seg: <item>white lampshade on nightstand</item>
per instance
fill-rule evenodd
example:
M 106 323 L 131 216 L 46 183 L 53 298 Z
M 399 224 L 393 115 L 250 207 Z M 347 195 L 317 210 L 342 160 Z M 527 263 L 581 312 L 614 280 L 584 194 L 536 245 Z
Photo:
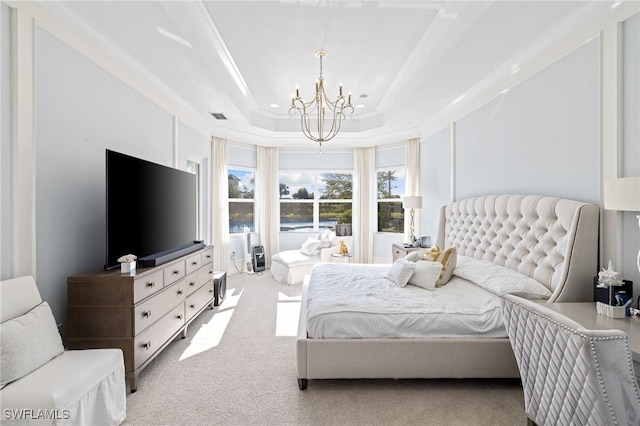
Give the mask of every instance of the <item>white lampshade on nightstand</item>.
M 640 176 L 638 177 L 628 177 L 609 180 L 605 181 L 604 190 L 604 208 L 608 210 L 631 211 L 640 212 Z M 637 266 L 640 273 L 640 251 L 639 249 L 637 260 Z M 640 227 L 640 215 L 638 215 L 638 223 Z
M 411 214 L 410 225 L 410 243 L 413 243 L 415 239 L 414 232 L 414 209 L 422 209 L 422 196 L 402 196 L 403 209 L 411 209 L 410 216 Z

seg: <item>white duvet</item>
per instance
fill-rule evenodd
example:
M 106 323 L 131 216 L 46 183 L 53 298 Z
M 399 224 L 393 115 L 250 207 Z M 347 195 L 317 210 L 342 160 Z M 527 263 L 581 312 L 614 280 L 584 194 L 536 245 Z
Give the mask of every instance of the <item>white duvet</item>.
M 444 286 L 432 291 L 410 285 L 399 287 L 385 277 L 391 265 L 329 264 L 317 264 L 313 269 L 310 279 L 308 301 L 308 338 L 416 338 L 427 337 L 450 338 L 497 338 L 508 337 L 502 322 L 498 296 L 462 278 L 455 276 Z

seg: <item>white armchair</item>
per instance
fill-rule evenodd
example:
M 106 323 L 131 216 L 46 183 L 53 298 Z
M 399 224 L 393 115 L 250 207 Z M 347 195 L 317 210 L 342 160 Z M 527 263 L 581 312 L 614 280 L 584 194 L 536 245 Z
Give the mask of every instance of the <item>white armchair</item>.
M 34 280 L 30 275 L 0 282 L 1 353 L 0 404 L 2 408 L 1 422 L 10 424 L 103 425 L 116 425 L 122 423 L 126 416 L 126 390 L 123 354 L 120 349 L 65 350 L 54 318 L 48 303 L 42 301 Z
M 308 275 L 315 264 L 321 262 L 331 262 L 333 253 L 339 253 L 340 249 L 339 245 L 342 237 L 338 237 L 331 231 L 327 231 L 315 237 L 311 237 L 307 239 L 300 249 L 282 251 L 273 255 L 270 269 L 273 277 L 277 281 L 289 285 L 302 284 L 305 275 Z
M 572 320 L 545 307 L 541 304 L 510 295 L 503 295 L 502 300 L 502 314 L 520 372 L 525 400 L 525 411 L 531 423 L 539 425 L 640 425 L 640 393 L 635 376 L 626 334 L 618 330 L 587 330 Z

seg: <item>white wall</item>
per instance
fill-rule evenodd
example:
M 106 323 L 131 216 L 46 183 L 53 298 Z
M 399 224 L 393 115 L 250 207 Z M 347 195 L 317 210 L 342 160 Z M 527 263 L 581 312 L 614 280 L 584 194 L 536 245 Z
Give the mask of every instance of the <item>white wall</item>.
M 627 177 L 640 176 L 640 38 L 640 12 L 624 22 L 622 33 L 623 40 L 622 89 L 624 94 L 622 99 L 623 119 L 622 129 L 621 168 L 619 172 L 619 177 Z M 634 282 L 634 293 L 636 301 L 640 293 L 640 273 L 636 265 L 636 256 L 640 247 L 640 230 L 636 212 L 621 212 L 622 221 L 621 232 L 621 253 L 620 270 L 625 278 Z
M 419 211 L 420 235 L 426 235 L 431 237 L 432 244 L 435 244 L 441 207 L 449 202 L 451 176 L 450 157 L 450 128 L 446 128 L 421 142 L 420 151 L 420 190 L 423 197 L 423 208 Z
M 599 199 L 600 141 L 600 106 L 599 39 L 595 38 L 456 122 L 455 131 L 455 198 L 460 199 L 490 193 L 542 194 L 598 203 Z
M 12 166 L 11 159 L 12 155 L 11 146 L 11 122 L 12 118 L 11 109 L 11 64 L 10 60 L 11 40 L 10 9 L 3 2 L 0 6 L 0 108 L 0 192 L 1 196 L 0 201 L 0 279 L 7 279 L 13 277 L 12 265 L 11 208 L 12 204 L 11 199 L 12 194 L 11 189 Z

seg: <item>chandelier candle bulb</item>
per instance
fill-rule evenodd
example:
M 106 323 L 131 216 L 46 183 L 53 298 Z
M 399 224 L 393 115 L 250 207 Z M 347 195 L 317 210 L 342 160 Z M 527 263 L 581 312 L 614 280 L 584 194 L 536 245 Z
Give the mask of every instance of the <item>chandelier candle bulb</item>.
M 303 134 L 309 139 L 313 141 L 318 142 L 321 148 L 323 142 L 333 139 L 340 131 L 342 120 L 354 112 L 351 102 L 351 97 L 349 92 L 349 101 L 345 105 L 345 99 L 343 95 L 343 87 L 341 82 L 339 85 L 339 94 L 335 102 L 329 99 L 324 89 L 324 81 L 322 73 L 322 59 L 327 56 L 325 51 L 320 50 L 316 52 L 316 56 L 320 61 L 320 75 L 315 84 L 315 95 L 312 101 L 306 102 L 300 98 L 298 91 L 296 89 L 296 96 L 293 100 L 289 113 L 292 118 L 299 119 Z

